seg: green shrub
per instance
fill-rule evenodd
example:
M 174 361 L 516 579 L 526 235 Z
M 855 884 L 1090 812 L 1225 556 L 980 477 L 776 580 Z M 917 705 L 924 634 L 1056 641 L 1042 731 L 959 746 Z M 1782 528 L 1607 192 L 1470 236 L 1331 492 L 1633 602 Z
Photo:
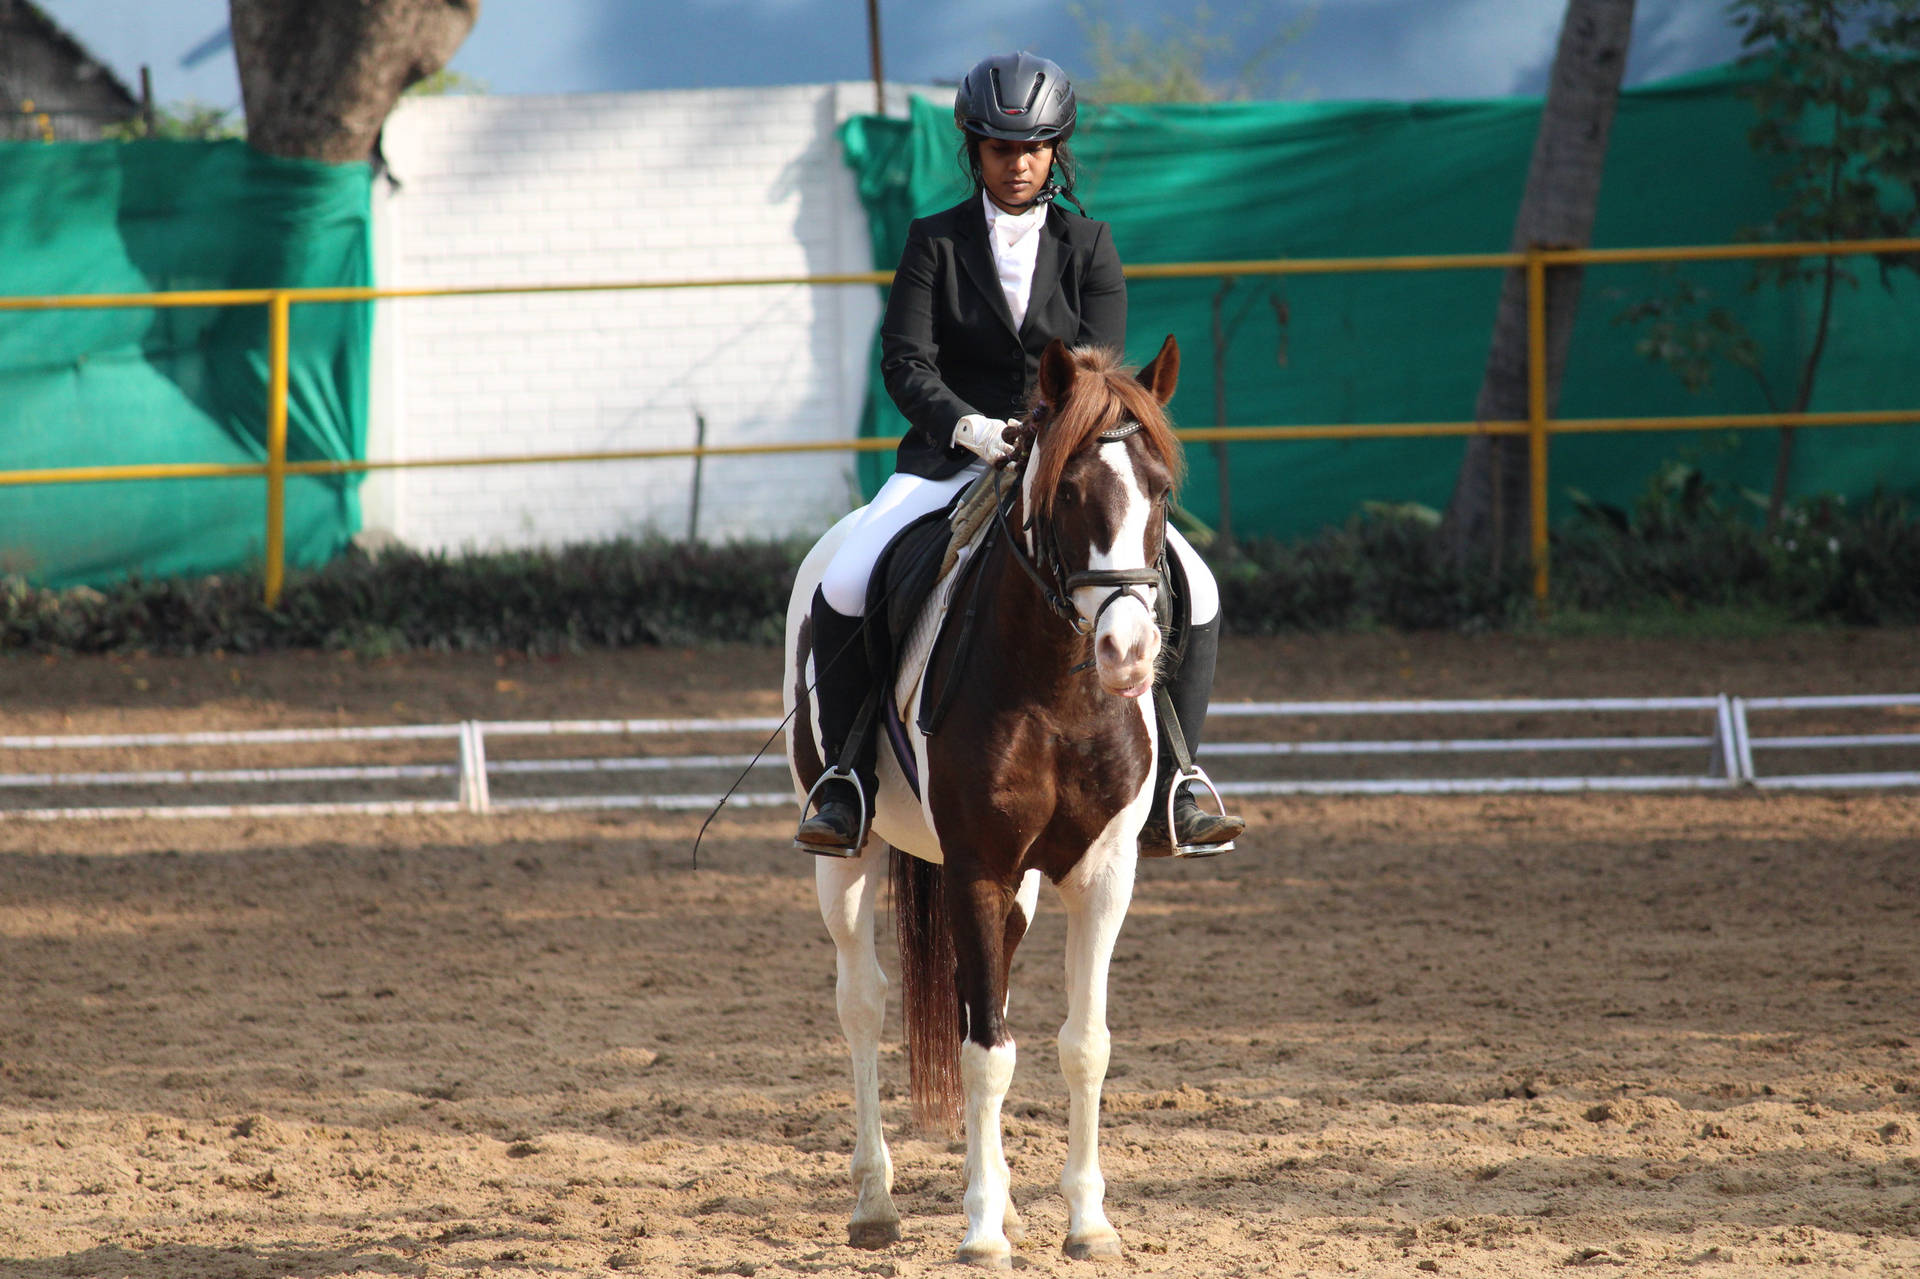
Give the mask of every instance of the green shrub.
M 1244 633 L 1271 634 L 1289 630 L 1331 631 L 1385 628 L 1404 630 L 1481 630 L 1508 625 L 1524 604 L 1528 575 L 1525 564 L 1498 571 L 1484 562 L 1461 564 L 1449 553 L 1439 534 L 1437 514 L 1414 507 L 1374 507 L 1338 528 L 1287 543 L 1257 538 L 1218 564 L 1223 614 L 1231 628 Z
M 1920 623 L 1920 523 L 1909 499 L 1876 491 L 1858 514 L 1844 515 L 1838 500 L 1795 505 L 1788 513 L 1793 532 L 1782 552 L 1796 566 L 1817 560 L 1819 570 L 1806 574 L 1806 611 L 1812 615 L 1852 625 L 1908 625 Z
M 1555 605 L 1595 612 L 1741 607 L 1797 621 L 1857 625 L 1903 625 L 1920 621 L 1920 526 L 1908 498 L 1876 492 L 1856 514 L 1840 497 L 1821 496 L 1788 503 L 1773 533 L 1761 526 L 1765 498 L 1748 493 L 1740 504 L 1723 503 L 1701 471 L 1685 463 L 1671 463 L 1655 475 L 1630 514 L 1575 494 L 1578 514 L 1555 532 L 1552 548 L 1552 585 Z
M 45 591 L 0 577 L 0 652 L 255 652 L 334 648 L 376 657 L 409 650 L 563 652 L 595 648 L 735 642 L 776 644 L 803 546 L 766 541 L 713 546 L 650 540 L 578 545 L 551 551 L 448 555 L 394 549 L 372 557 L 353 551 L 321 569 L 289 573 L 279 610 L 266 609 L 257 572 L 195 579 L 129 580 L 108 590 Z M 1833 496 L 1796 501 L 1770 535 L 1753 500 L 1723 501 L 1696 467 L 1677 462 L 1660 469 L 1630 512 L 1575 495 L 1576 513 L 1552 534 L 1553 610 L 1581 628 L 1683 630 L 1690 615 L 1714 631 L 1799 623 L 1891 626 L 1920 624 L 1920 521 L 1909 498 L 1879 493 L 1855 509 Z M 1372 507 L 1343 526 L 1289 542 L 1258 538 L 1215 558 L 1227 626 L 1245 634 L 1376 629 L 1483 631 L 1532 624 L 1531 571 L 1524 559 L 1500 567 L 1455 562 L 1441 538 L 1437 514 L 1417 507 Z
M 289 572 L 278 611 L 266 609 L 258 573 L 157 581 L 131 579 L 108 590 L 45 591 L 10 578 L 0 584 L 0 651 L 92 653 L 143 650 L 157 653 L 256 652 L 290 649 L 349 649 L 376 656 L 404 650 L 565 652 L 588 648 L 732 641 L 777 644 L 783 628 L 785 605 L 802 550 L 783 543 L 750 543 L 716 546 L 625 540 L 556 550 L 451 556 L 394 549 L 371 557 L 353 550 L 319 570 Z

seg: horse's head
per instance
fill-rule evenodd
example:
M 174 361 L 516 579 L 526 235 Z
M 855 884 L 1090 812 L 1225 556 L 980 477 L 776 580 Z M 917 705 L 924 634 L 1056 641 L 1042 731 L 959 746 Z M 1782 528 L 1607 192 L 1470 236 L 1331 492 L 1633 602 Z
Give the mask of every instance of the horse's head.
M 1099 680 L 1108 692 L 1136 698 L 1151 690 L 1161 646 L 1154 571 L 1164 551 L 1166 513 L 1181 472 L 1181 450 L 1163 411 L 1177 384 L 1179 352 L 1170 335 L 1153 361 L 1133 377 L 1113 352 L 1095 348 L 1068 349 L 1056 339 L 1041 358 L 1036 403 L 1028 419 L 1035 431 L 1033 453 L 1024 477 L 1023 504 L 1029 518 L 1029 550 L 1038 558 L 1051 557 L 1064 594 L 1070 597 L 1078 626 L 1091 631 Z

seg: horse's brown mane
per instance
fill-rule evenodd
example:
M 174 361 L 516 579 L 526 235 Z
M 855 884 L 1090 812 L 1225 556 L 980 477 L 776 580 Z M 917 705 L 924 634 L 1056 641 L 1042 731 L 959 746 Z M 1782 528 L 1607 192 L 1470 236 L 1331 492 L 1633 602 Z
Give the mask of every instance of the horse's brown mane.
M 1049 519 L 1058 485 L 1067 464 L 1095 435 L 1130 421 L 1139 423 L 1148 448 L 1168 467 L 1177 490 L 1184 471 L 1184 453 L 1158 400 L 1136 379 L 1136 368 L 1124 364 L 1119 353 L 1104 347 L 1076 347 L 1069 353 L 1077 371 L 1066 404 L 1047 406 L 1041 447 L 1036 447 L 1031 482 L 1037 516 Z M 1032 421 L 1041 408 L 1037 391 L 1027 419 Z

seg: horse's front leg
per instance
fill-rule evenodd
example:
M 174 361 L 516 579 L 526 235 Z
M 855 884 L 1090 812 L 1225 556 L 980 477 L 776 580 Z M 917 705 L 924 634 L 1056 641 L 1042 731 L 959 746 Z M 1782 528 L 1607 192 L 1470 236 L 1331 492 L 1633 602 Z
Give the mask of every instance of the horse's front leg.
M 859 859 L 816 858 L 816 889 L 822 915 L 836 948 L 838 1014 L 851 1056 L 856 1137 L 850 1170 L 857 1199 L 848 1232 L 850 1246 L 880 1249 L 900 1239 L 899 1216 L 891 1197 L 892 1165 L 882 1129 L 879 1098 L 878 1048 L 885 1012 L 887 980 L 876 955 L 874 939 L 875 900 L 891 850 L 876 838 Z
M 967 1141 L 965 1207 L 969 1224 L 956 1258 L 964 1263 L 1010 1269 L 1013 1253 L 1007 1231 L 1009 1217 L 1017 1228 L 1019 1217 L 1011 1212 L 1009 1169 L 1004 1154 L 1001 1113 L 1015 1068 L 1016 1046 L 1005 1025 L 1008 924 L 1015 903 L 1007 886 L 988 878 L 948 883 L 949 918 L 955 952 L 956 980 L 963 1020 L 960 1059 L 964 1119 Z
M 1013 953 L 1035 917 L 1043 874 L 1035 868 L 1024 875 L 1015 898 L 1014 908 L 1006 924 L 1004 963 L 1010 966 Z M 1012 1245 L 1022 1244 L 1027 1236 L 1025 1224 L 1009 1192 L 1003 1216 L 1003 1230 Z M 1005 988 L 1001 1014 L 1006 1015 L 1010 1001 L 1010 988 Z M 1010 1181 L 1010 1170 L 1006 1167 L 1003 1153 L 1002 1174 Z
M 1062 1071 L 1070 1092 L 1069 1147 L 1061 1184 L 1069 1209 L 1068 1233 L 1063 1250 L 1076 1260 L 1120 1257 L 1122 1243 L 1104 1213 L 1105 1182 L 1097 1159 L 1100 1098 L 1111 1050 L 1107 1021 L 1107 992 L 1111 956 L 1132 895 L 1135 860 L 1129 849 L 1093 868 L 1085 864 L 1059 886 L 1067 915 L 1068 1013 L 1057 1040 Z

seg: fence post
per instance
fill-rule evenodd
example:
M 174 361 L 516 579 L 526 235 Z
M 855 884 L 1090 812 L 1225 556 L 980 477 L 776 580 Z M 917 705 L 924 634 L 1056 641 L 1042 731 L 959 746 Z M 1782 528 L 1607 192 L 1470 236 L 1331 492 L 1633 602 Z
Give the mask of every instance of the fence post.
M 1750 728 L 1748 724 L 1746 699 L 1734 696 L 1731 700 L 1731 715 L 1738 762 L 1738 782 L 1750 786 L 1757 784 L 1757 777 L 1753 762 Z
M 459 777 L 458 798 L 463 811 L 485 815 L 490 812 L 490 792 L 482 721 L 469 720 L 461 722 L 459 741 Z
M 1723 692 L 1718 695 L 1715 716 L 1714 742 L 1708 766 L 1710 775 L 1717 771 L 1723 773 L 1729 785 L 1738 787 L 1742 782 L 1739 735 L 1736 731 L 1732 700 Z
M 1531 516 L 1531 557 L 1536 608 L 1542 615 L 1546 611 L 1549 583 L 1548 544 L 1548 465 L 1547 320 L 1545 260 L 1540 246 L 1529 246 L 1526 257 L 1528 340 L 1528 404 Z
M 268 608 L 278 608 L 284 581 L 285 555 L 285 501 L 290 333 L 290 296 L 284 292 L 274 292 L 269 301 L 269 366 L 267 420 L 267 497 L 265 549 L 265 602 Z

